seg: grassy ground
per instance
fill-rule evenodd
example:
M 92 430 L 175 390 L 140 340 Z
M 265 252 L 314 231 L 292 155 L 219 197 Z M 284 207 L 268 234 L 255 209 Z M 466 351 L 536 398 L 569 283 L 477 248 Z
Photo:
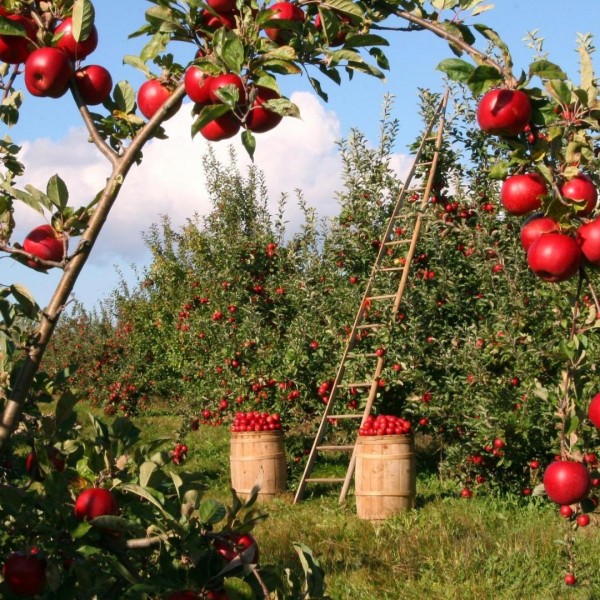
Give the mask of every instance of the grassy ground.
M 299 541 L 311 547 L 325 569 L 329 596 L 334 600 L 513 599 L 600 599 L 600 582 L 597 577 L 600 553 L 599 521 L 593 516 L 591 525 L 576 532 L 577 586 L 569 588 L 562 582 L 568 563 L 561 541 L 565 534 L 566 523 L 559 516 L 555 507 L 537 498 L 529 502 L 481 497 L 462 499 L 445 491 L 436 477 L 418 475 L 418 509 L 400 514 L 379 525 L 356 518 L 351 494 L 345 507 L 337 506 L 339 488 L 308 498 L 297 505 L 292 505 L 292 492 L 263 506 L 270 517 L 254 531 L 261 549 L 262 562 L 298 568 L 291 542 Z M 229 472 L 229 434 L 226 429 L 202 428 L 185 439 L 190 451 L 186 468 L 204 471 L 211 486 L 208 496 L 228 502 Z M 175 432 L 178 420 L 168 416 L 152 416 L 135 419 L 147 439 Z

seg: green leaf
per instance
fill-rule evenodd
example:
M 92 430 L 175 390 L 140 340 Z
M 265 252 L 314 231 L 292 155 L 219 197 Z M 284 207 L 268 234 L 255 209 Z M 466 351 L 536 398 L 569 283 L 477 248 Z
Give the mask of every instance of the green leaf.
M 498 70 L 492 67 L 486 66 L 478 66 L 473 71 L 467 83 L 474 95 L 479 95 L 490 89 L 498 81 L 502 80 L 502 76 Z
M 114 94 L 114 100 L 119 111 L 128 114 L 134 112 L 136 104 L 136 95 L 132 86 L 126 81 L 119 81 L 115 87 Z
M 55 408 L 55 418 L 58 425 L 70 417 L 73 413 L 73 408 L 79 402 L 79 397 L 73 393 L 71 389 L 67 389 L 60 397 Z
M 335 12 L 358 17 L 362 20 L 364 17 L 364 12 L 360 5 L 350 0 L 325 0 L 322 5 L 329 8 L 334 10 Z
M 169 472 L 169 473 L 174 484 L 178 497 L 180 498 L 180 490 L 183 485 L 183 481 L 181 477 L 176 473 L 172 471 Z
M 565 435 L 569 435 L 575 432 L 579 426 L 580 422 L 578 417 L 575 415 L 571 416 L 568 416 L 566 420 L 565 427 Z
M 19 284 L 11 284 L 10 289 L 11 293 L 17 302 L 20 310 L 24 315 L 33 320 L 40 318 L 41 310 L 34 298 L 27 288 Z
M 445 73 L 451 80 L 465 83 L 468 81 L 475 69 L 471 64 L 461 59 L 455 58 L 450 58 L 442 61 L 437 65 L 436 69 Z
M 355 34 L 353 35 L 348 35 L 345 40 L 345 47 L 383 46 L 389 46 L 389 42 L 384 38 L 380 36 L 372 34 Z
M 130 492 L 146 500 L 157 508 L 169 522 L 173 522 L 173 517 L 167 512 L 157 498 L 152 495 L 149 490 L 139 485 L 131 483 L 120 484 L 118 489 L 121 491 Z
M 531 64 L 529 68 L 529 77 L 539 76 L 542 79 L 556 79 L 563 80 L 567 79 L 567 76 L 558 65 L 546 60 L 538 60 Z
M 140 466 L 139 473 L 139 479 L 141 487 L 147 487 L 151 478 L 152 474 L 158 470 L 158 465 L 154 462 L 150 461 L 146 461 Z
M 56 174 L 48 181 L 46 193 L 53 205 L 60 211 L 64 210 L 68 203 L 69 195 L 67 187 L 64 181 Z
M 235 577 L 226 577 L 223 582 L 223 586 L 227 597 L 231 600 L 255 600 L 256 597 L 250 585 L 242 579 Z
M 584 38 L 578 45 L 578 49 L 580 60 L 580 70 L 581 82 L 580 87 L 587 92 L 588 100 L 588 106 L 595 106 L 597 97 L 596 79 L 589 49 Z
M 488 174 L 491 179 L 500 180 L 505 180 L 509 173 L 509 163 L 506 161 L 500 161 L 496 163 L 489 169 Z
M 94 6 L 90 0 L 76 0 L 73 6 L 72 21 L 72 33 L 73 37 L 76 41 L 85 40 L 87 39 L 94 24 L 95 14 Z
M 0 16 L 0 34 L 10 36 L 18 36 L 25 37 L 27 34 L 23 25 L 18 22 L 9 20 L 3 16 Z
M 232 31 L 223 27 L 218 29 L 214 36 L 213 41 L 216 56 L 223 62 L 229 71 L 236 73 L 241 72 L 244 60 L 244 46 L 239 37 Z
M 513 64 L 511 55 L 509 49 L 496 32 L 487 26 L 482 24 L 475 24 L 474 27 L 478 32 L 491 42 L 501 51 L 505 65 L 509 70 L 512 69 Z
M 254 136 L 250 130 L 244 130 L 241 137 L 243 145 L 247 152 L 251 160 L 253 161 L 255 151 L 256 147 L 256 141 Z
M 204 524 L 215 524 L 223 520 L 226 515 L 226 508 L 219 502 L 212 499 L 202 501 L 198 510 L 198 519 Z
M 157 32 L 152 37 L 149 42 L 145 45 L 140 54 L 141 61 L 145 63 L 145 62 L 153 60 L 160 54 L 164 52 L 170 40 L 170 33 Z
M 322 598 L 325 594 L 325 582 L 324 578 L 325 574 L 318 561 L 314 556 L 312 550 L 304 544 L 294 542 L 293 546 L 300 560 L 305 576 L 305 597 L 310 598 Z
M 215 104 L 203 107 L 197 118 L 192 125 L 192 137 L 194 137 L 205 125 L 230 111 L 229 107 L 223 104 Z
M 126 55 L 123 59 L 123 63 L 131 66 L 139 70 L 145 74 L 147 78 L 151 78 L 151 74 L 150 70 L 146 64 L 140 57 L 133 55 Z
M 89 532 L 92 527 L 90 523 L 86 521 L 82 521 L 71 533 L 71 537 L 74 539 L 78 539 L 84 536 Z
M 569 104 L 571 101 L 571 91 L 567 83 L 561 80 L 550 80 L 545 86 L 550 95 L 556 99 L 559 103 L 564 104 Z

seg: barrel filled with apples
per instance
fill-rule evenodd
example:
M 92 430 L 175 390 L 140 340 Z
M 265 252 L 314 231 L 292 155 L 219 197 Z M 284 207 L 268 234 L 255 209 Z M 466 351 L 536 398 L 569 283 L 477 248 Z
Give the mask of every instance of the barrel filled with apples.
M 414 508 L 416 492 L 416 474 L 414 437 L 410 421 L 391 415 L 379 415 L 374 418 L 371 414 L 360 427 L 356 450 L 355 485 L 356 513 L 359 518 L 374 521 L 384 520 L 400 512 Z
M 231 484 L 236 493 L 243 498 L 249 496 L 254 486 L 259 485 L 260 489 L 258 495 L 258 500 L 269 500 L 286 491 L 287 487 L 287 471 L 283 435 L 279 414 L 270 414 L 254 411 L 246 413 L 236 413 L 231 429 L 230 456 Z

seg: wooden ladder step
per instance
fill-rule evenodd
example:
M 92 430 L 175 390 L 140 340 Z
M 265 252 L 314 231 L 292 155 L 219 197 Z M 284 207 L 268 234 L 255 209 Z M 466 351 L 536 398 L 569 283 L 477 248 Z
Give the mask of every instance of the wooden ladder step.
M 340 419 L 338 420 L 345 419 L 361 419 L 363 415 L 361 414 L 339 414 L 335 415 L 329 415 L 328 418 L 331 419 Z
M 376 323 L 372 324 L 365 324 L 359 325 L 355 328 L 358 330 L 376 329 L 381 327 L 385 327 L 386 325 L 382 323 Z
M 378 271 L 383 272 L 394 272 L 403 271 L 405 268 L 405 266 L 401 266 L 399 267 L 389 267 L 379 268 Z
M 351 353 L 347 353 L 346 357 L 349 358 L 362 358 L 360 357 L 369 358 L 375 358 L 379 356 L 375 353 L 361 353 L 349 352 Z
M 393 246 L 403 244 L 409 244 L 411 240 L 409 239 L 403 239 L 401 240 L 395 240 L 384 242 L 383 246 Z
M 333 484 L 337 484 L 345 482 L 345 478 L 307 478 L 304 480 L 308 483 L 314 483 Z
M 367 300 L 377 300 L 375 301 L 391 299 L 396 297 L 396 294 L 384 294 L 386 295 L 382 295 L 372 296 L 368 297 Z
M 360 382 L 356 383 L 352 383 L 342 384 L 338 385 L 339 388 L 345 388 L 358 387 L 356 388 L 363 387 L 370 387 L 372 384 L 372 382 Z
M 315 450 L 326 452 L 346 452 L 354 450 L 354 445 L 342 445 L 338 446 L 330 445 L 324 445 L 322 446 L 317 446 Z

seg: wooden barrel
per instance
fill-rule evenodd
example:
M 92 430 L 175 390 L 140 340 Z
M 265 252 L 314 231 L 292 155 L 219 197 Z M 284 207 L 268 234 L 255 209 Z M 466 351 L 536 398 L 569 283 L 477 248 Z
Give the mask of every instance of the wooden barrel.
M 356 450 L 355 483 L 356 511 L 359 518 L 369 520 L 382 520 L 400 512 L 413 508 L 416 494 L 416 479 L 414 435 L 382 435 L 380 436 L 359 436 Z
M 262 500 L 269 499 L 285 491 L 287 483 L 287 471 L 282 430 L 250 432 L 232 432 L 231 437 L 230 464 L 232 488 L 242 497 L 249 495 L 254 485 L 260 483 L 261 487 L 258 498 Z

